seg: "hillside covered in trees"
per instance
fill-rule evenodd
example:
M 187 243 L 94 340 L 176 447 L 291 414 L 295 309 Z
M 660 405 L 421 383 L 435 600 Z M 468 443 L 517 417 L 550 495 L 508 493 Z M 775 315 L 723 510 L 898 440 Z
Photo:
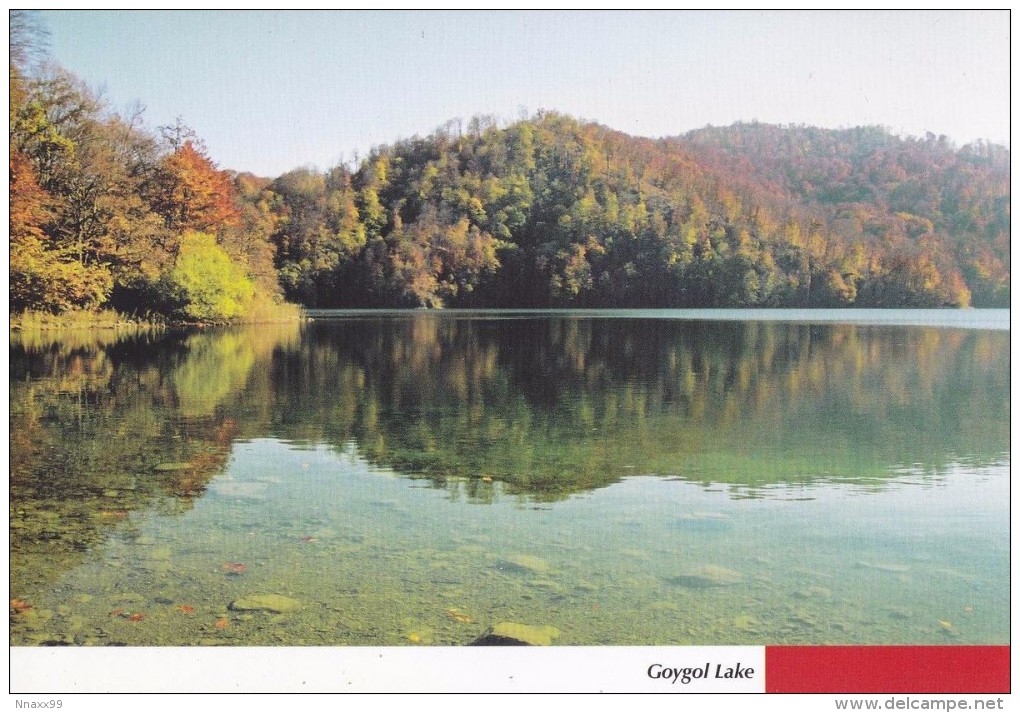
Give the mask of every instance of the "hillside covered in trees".
M 505 127 L 480 118 L 375 150 L 353 170 L 342 165 L 324 173 L 299 168 L 264 186 L 282 208 L 273 238 L 283 288 L 290 299 L 321 307 L 354 305 L 743 307 L 750 306 L 888 307 L 1009 306 L 1009 153 L 1001 147 L 982 144 L 957 150 L 943 138 L 901 139 L 875 127 L 836 131 L 743 124 L 661 140 L 637 138 L 554 113 L 541 113 Z
M 868 307 L 1009 306 L 1009 149 L 984 143 L 957 148 L 944 137 L 902 138 L 876 127 L 837 130 L 742 123 L 659 140 L 634 137 L 550 111 L 511 123 L 480 117 L 374 149 L 361 160 L 320 171 L 303 167 L 274 178 L 222 170 L 186 124 L 147 129 L 140 115 L 117 114 L 75 76 L 56 67 L 28 70 L 27 41 L 12 25 L 10 105 L 10 311 L 114 308 L 129 314 L 166 316 L 196 321 L 254 318 L 286 300 L 312 307 L 400 306 L 455 307 Z

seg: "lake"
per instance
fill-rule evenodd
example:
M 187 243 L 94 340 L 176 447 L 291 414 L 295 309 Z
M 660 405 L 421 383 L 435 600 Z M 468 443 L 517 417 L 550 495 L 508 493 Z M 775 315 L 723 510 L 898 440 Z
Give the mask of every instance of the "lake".
M 468 644 L 499 623 L 521 625 L 536 642 L 569 645 L 822 644 L 1009 644 L 1009 311 L 926 311 L 409 311 L 315 312 L 303 323 L 186 331 L 12 333 L 10 344 L 11 645 L 271 645 L 378 646 Z

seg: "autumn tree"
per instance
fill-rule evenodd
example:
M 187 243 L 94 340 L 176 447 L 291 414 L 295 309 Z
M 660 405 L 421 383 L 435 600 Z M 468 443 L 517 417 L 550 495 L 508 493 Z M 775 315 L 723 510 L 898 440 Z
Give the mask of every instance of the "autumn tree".
M 249 273 L 255 276 L 261 293 L 272 300 L 279 292 L 269 239 L 272 230 L 271 207 L 258 202 L 242 215 L 231 173 L 217 170 L 189 132 L 179 134 L 180 141 L 161 141 L 145 128 L 140 110 L 126 116 L 111 111 L 102 98 L 69 72 L 51 66 L 29 72 L 23 62 L 29 51 L 15 44 L 24 40 L 17 34 L 12 39 L 10 122 L 10 274 L 12 310 L 36 309 L 54 312 L 111 305 L 128 312 L 174 310 L 186 318 L 241 316 L 250 306 L 250 298 L 202 296 L 201 280 L 184 279 L 196 273 L 196 255 L 215 262 L 220 277 L 203 279 L 248 290 Z M 220 235 L 214 249 L 186 235 L 197 227 Z M 182 241 L 190 243 L 180 266 Z M 226 254 L 230 270 L 217 263 Z
M 168 229 L 178 233 L 190 230 L 200 231 L 215 230 L 236 225 L 240 220 L 235 191 L 229 172 L 218 170 L 213 162 L 193 140 L 188 139 L 163 158 L 159 163 L 151 190 L 150 200 L 154 210 L 162 216 Z
M 55 246 L 42 227 L 50 216 L 48 207 L 49 195 L 38 185 L 31 163 L 25 155 L 15 149 L 10 154 L 9 219 L 10 223 L 9 282 L 11 308 L 15 310 L 33 309 L 58 312 L 77 307 L 89 307 L 101 304 L 110 287 L 106 274 L 97 275 L 89 273 L 84 267 Z

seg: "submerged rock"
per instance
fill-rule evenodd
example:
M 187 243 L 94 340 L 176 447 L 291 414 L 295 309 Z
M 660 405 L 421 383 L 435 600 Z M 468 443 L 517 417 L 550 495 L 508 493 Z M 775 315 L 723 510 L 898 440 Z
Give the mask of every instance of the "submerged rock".
M 448 608 L 446 611 L 447 616 L 451 619 L 460 623 L 472 623 L 472 618 L 468 614 L 457 608 Z
M 557 638 L 560 634 L 559 630 L 551 626 L 535 626 L 509 622 L 503 622 L 495 625 L 485 634 L 474 641 L 469 645 L 482 646 L 521 645 L 533 645 L 538 646 L 551 645 L 553 639 Z
M 754 633 L 758 632 L 760 625 L 757 619 L 750 615 L 744 614 L 734 617 L 733 626 L 738 630 L 750 633 Z
M 676 522 L 677 529 L 689 530 L 697 532 L 708 532 L 725 530 L 731 528 L 732 524 L 728 515 L 720 513 L 702 512 L 694 512 L 681 515 Z
M 543 574 L 548 572 L 550 568 L 546 561 L 538 557 L 530 555 L 513 555 L 500 562 L 500 568 L 520 572 L 538 573 Z
M 883 610 L 890 618 L 898 620 L 907 620 L 913 618 L 913 612 L 907 608 L 896 606 L 891 606 L 883 608 Z
M 694 511 L 680 515 L 681 520 L 687 519 L 698 520 L 730 520 L 731 516 L 725 513 L 721 512 Z
M 668 578 L 671 583 L 690 588 L 706 588 L 732 585 L 742 580 L 742 574 L 736 571 L 714 565 L 704 565 Z
M 873 562 L 861 561 L 857 563 L 859 567 L 888 573 L 905 573 L 909 571 L 909 566 L 895 563 L 879 562 Z
M 268 487 L 267 483 L 256 481 L 224 481 L 214 482 L 208 487 L 218 496 L 234 497 L 239 498 L 262 499 L 265 497 L 265 492 Z
M 253 595 L 232 601 L 228 608 L 234 611 L 267 611 L 275 613 L 283 613 L 296 610 L 301 607 L 301 602 L 295 599 L 281 595 L 269 594 L 265 595 Z
M 819 586 L 811 586 L 794 592 L 794 596 L 804 599 L 814 598 L 827 599 L 833 598 L 832 591 L 827 588 Z
M 527 585 L 534 588 L 547 590 L 554 592 L 562 592 L 566 590 L 562 585 L 554 581 L 546 579 L 532 579 L 527 582 Z
M 791 622 L 797 625 L 809 627 L 815 627 L 819 626 L 819 621 L 815 612 L 802 608 L 798 608 L 793 613 L 790 619 Z
M 467 644 L 470 646 L 529 646 L 526 642 L 511 638 L 497 635 L 492 633 L 488 633 Z

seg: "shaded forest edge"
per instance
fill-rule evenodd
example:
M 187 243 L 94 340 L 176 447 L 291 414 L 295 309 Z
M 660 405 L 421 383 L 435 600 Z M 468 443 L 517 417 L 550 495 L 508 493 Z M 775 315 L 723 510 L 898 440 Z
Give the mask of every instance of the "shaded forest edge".
M 375 148 L 365 157 L 321 171 L 302 167 L 273 179 L 219 169 L 194 131 L 181 122 L 149 130 L 138 113 L 117 113 L 71 72 L 38 61 L 38 30 L 31 15 L 11 14 L 10 113 L 10 306 L 13 325 L 111 311 L 135 321 L 260 321 L 298 316 L 296 305 L 324 307 L 1009 307 L 1010 150 L 984 141 L 958 148 L 944 137 L 902 138 L 876 126 L 840 130 L 748 124 L 696 130 L 680 136 L 652 141 L 546 110 L 512 123 L 485 117 L 451 122 L 430 134 Z

